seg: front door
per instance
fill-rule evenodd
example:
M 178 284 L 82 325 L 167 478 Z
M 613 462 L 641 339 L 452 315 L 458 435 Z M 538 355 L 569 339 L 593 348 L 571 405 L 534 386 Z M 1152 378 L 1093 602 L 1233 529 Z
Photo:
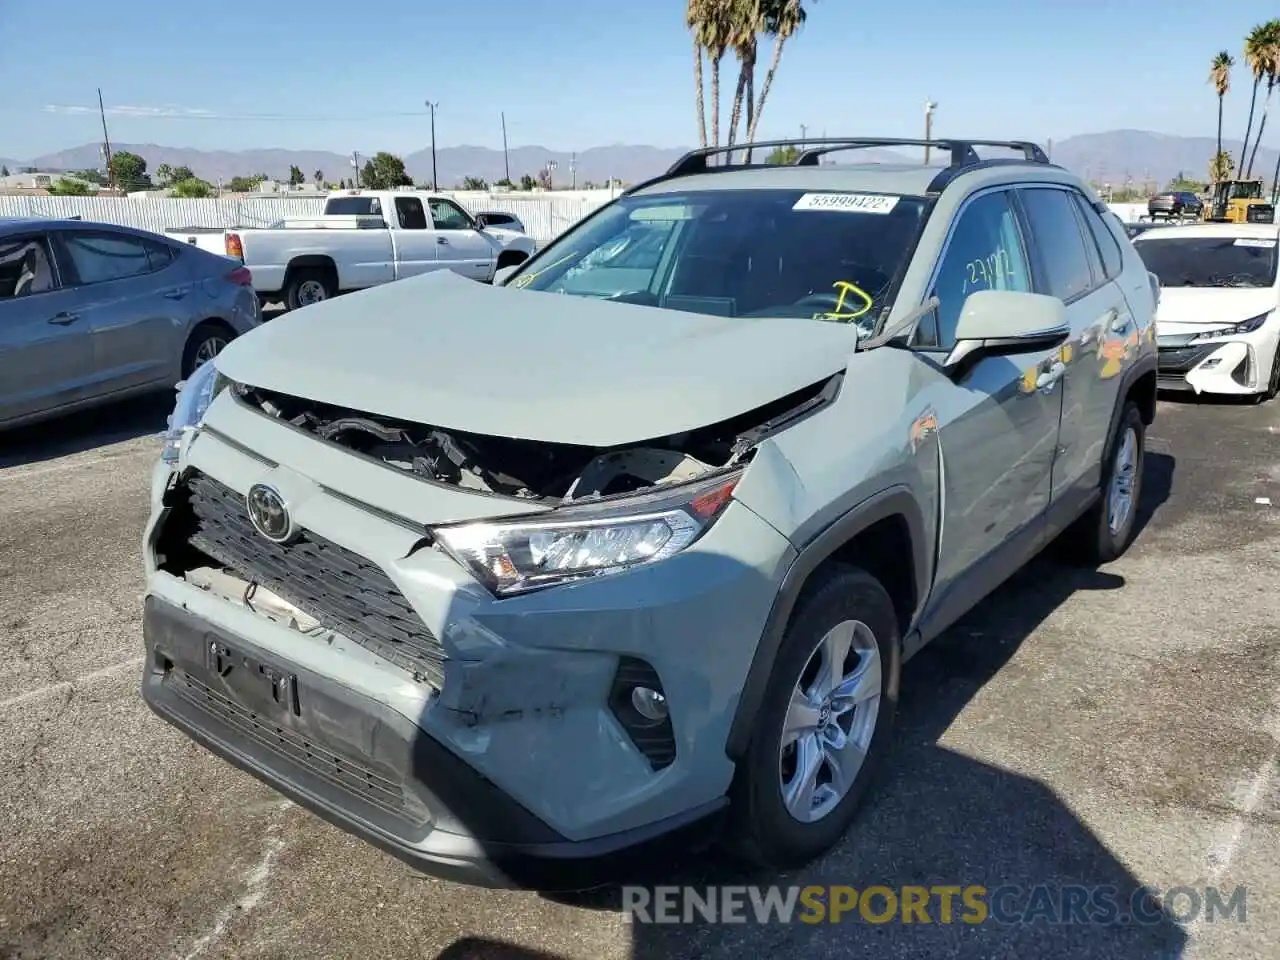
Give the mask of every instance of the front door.
M 414 276 L 434 270 L 441 266 L 437 252 L 437 238 L 421 198 L 416 196 L 399 196 L 394 199 L 395 223 L 393 227 L 395 244 L 396 279 Z
M 1062 406 L 1062 368 L 1057 350 L 985 358 L 957 383 L 942 369 L 941 362 L 952 348 L 962 307 L 969 293 L 985 289 L 1031 291 L 1031 271 L 1021 225 L 1007 191 L 995 191 L 977 195 L 961 209 L 938 264 L 931 294 L 940 300 L 939 310 L 917 329 L 913 344 L 922 359 L 917 370 L 919 393 L 933 412 L 941 454 L 942 517 L 931 614 L 942 630 L 961 611 L 1008 576 L 1043 541 Z
M 0 423 L 59 408 L 92 396 L 93 358 L 87 322 L 76 306 L 74 292 L 62 286 L 46 236 L 32 234 L 7 237 L 0 241 Z
M 497 251 L 496 243 L 479 229 L 474 220 L 460 207 L 450 200 L 443 198 L 430 198 L 429 205 L 436 235 L 437 253 L 442 264 L 447 264 L 448 268 L 472 279 L 486 280 L 491 277 L 496 263 Z

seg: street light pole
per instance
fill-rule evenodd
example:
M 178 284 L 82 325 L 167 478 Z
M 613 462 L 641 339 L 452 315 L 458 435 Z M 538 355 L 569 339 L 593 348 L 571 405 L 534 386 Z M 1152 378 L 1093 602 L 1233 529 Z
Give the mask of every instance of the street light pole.
M 430 110 L 431 116 L 431 141 L 432 163 L 432 191 L 438 190 L 437 166 L 436 157 L 435 114 L 439 102 L 426 101 L 425 104 Z
M 509 160 L 507 136 L 507 132 L 505 122 L 505 112 L 501 112 L 501 117 L 503 141 L 504 166 L 505 179 L 508 185 L 511 183 L 510 179 Z
M 931 100 L 926 100 L 925 105 L 925 141 L 931 140 L 933 114 L 938 104 Z M 924 149 L 924 163 L 927 167 L 930 157 L 930 148 L 926 142 Z

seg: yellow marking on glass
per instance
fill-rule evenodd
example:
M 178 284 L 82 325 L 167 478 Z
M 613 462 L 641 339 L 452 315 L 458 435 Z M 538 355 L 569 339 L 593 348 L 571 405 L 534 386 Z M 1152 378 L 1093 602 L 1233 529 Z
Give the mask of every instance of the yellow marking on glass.
M 837 281 L 831 286 L 838 291 L 836 305 L 833 311 L 821 314 L 815 314 L 813 319 L 837 320 L 854 320 L 866 314 L 873 306 L 873 298 L 854 283 L 846 281 Z M 850 292 L 863 300 L 863 306 L 846 311 L 846 300 Z
M 516 288 L 523 288 L 527 286 L 540 276 L 548 271 L 553 269 L 576 255 L 576 250 L 571 252 L 541 269 L 530 274 L 523 275 L 517 278 L 511 285 Z

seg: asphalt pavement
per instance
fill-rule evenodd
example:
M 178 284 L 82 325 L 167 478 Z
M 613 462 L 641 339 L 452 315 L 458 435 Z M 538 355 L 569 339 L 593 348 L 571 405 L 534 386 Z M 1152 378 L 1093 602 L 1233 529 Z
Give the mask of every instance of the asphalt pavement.
M 163 400 L 125 405 L 0 438 L 0 901 L 0 957 L 118 960 L 157 958 L 485 958 L 489 960 L 791 957 L 959 957 L 1273 958 L 1280 955 L 1280 559 L 1280 400 L 1264 406 L 1163 402 L 1149 442 L 1142 532 L 1125 558 L 1096 572 L 1070 568 L 1050 551 L 907 666 L 895 751 L 854 832 L 826 860 L 792 876 L 751 880 L 792 884 L 1059 885 L 1247 888 L 1247 918 L 1203 922 L 1171 908 L 1148 924 L 914 924 L 628 924 L 613 892 L 568 898 L 478 890 L 428 879 L 310 815 L 191 743 L 151 715 L 140 699 L 140 535 L 147 511 L 147 483 L 168 404 Z M 746 882 L 713 858 L 671 864 L 665 883 Z

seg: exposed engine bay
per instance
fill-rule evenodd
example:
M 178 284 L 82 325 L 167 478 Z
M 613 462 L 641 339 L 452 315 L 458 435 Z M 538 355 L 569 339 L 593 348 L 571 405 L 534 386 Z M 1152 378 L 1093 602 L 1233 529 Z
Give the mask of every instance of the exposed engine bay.
M 249 406 L 327 441 L 428 480 L 495 494 L 526 499 L 552 499 L 567 502 L 621 494 L 662 484 L 683 482 L 749 460 L 752 449 L 767 436 L 826 405 L 836 396 L 843 374 L 838 374 L 732 419 L 673 436 L 654 438 L 623 446 L 601 448 L 479 435 L 396 419 L 242 385 L 234 387 L 241 400 Z

